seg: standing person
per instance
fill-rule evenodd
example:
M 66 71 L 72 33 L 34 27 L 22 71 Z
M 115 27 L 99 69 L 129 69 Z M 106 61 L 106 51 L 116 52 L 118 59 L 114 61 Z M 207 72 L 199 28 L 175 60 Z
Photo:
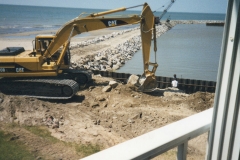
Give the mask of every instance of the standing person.
M 177 88 L 178 84 L 177 78 L 175 73 L 174 75 L 174 79 L 172 81 L 172 87 Z

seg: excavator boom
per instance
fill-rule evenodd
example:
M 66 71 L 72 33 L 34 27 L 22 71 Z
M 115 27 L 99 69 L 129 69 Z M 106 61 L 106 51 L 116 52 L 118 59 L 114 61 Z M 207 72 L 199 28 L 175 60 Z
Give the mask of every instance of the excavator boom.
M 89 15 L 90 16 L 84 17 L 78 17 L 70 21 L 60 28 L 57 32 L 54 39 L 53 39 L 51 43 L 45 52 L 43 56 L 46 57 L 50 57 L 67 41 L 72 30 L 73 28 L 73 34 L 72 32 L 71 37 L 75 37 L 73 36 L 86 32 L 107 28 L 120 26 L 140 23 L 141 19 L 141 17 L 137 15 L 121 18 L 108 18 L 100 17 L 108 14 L 126 10 L 126 8 L 119 8 L 121 9 L 112 10 Z

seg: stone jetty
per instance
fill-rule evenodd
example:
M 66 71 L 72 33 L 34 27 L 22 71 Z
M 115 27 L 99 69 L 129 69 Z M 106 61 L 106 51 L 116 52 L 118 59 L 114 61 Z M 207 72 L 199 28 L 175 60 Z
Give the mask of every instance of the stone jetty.
M 140 27 L 134 27 L 136 28 L 127 29 L 122 31 L 116 32 L 110 33 L 112 34 L 105 35 L 89 40 L 81 42 L 78 43 L 70 46 L 70 50 L 72 48 L 79 48 L 98 43 L 102 41 L 109 40 L 116 37 L 116 36 L 131 32 L 135 30 L 139 30 L 139 34 L 129 39 L 128 39 L 123 43 L 119 44 L 115 47 L 106 49 L 105 51 L 97 52 L 96 54 L 90 55 L 85 56 L 84 59 L 82 56 L 79 60 L 73 61 L 71 63 L 71 67 L 75 69 L 89 69 L 93 70 L 110 71 L 114 71 L 118 69 L 126 63 L 126 61 L 130 60 L 134 55 L 137 51 L 141 49 L 141 44 Z M 156 28 L 157 37 L 158 37 L 173 27 L 169 24 L 163 24 L 161 25 L 157 25 Z

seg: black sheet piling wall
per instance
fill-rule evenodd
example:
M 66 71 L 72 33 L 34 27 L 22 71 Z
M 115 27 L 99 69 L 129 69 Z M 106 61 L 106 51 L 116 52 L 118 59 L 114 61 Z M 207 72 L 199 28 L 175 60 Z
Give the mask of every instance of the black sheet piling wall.
M 193 93 L 199 91 L 205 92 L 209 92 L 214 93 L 215 91 L 216 86 L 216 82 L 212 81 L 198 80 L 192 79 L 188 79 L 178 78 L 178 88 L 181 90 L 185 91 L 185 93 Z M 131 74 L 127 73 L 121 73 L 104 71 L 92 70 L 92 71 L 94 74 L 95 75 L 99 74 L 104 77 L 110 77 L 123 82 L 126 83 Z M 171 83 L 173 79 L 173 77 L 170 77 L 156 76 L 157 82 L 158 83 L 157 87 L 161 89 L 165 89 L 166 88 L 171 87 Z M 139 76 L 141 75 L 136 75 Z

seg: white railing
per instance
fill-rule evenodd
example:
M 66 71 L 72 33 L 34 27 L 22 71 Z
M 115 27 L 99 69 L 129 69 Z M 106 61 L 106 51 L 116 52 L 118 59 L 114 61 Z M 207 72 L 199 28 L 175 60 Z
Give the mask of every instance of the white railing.
M 177 160 L 185 160 L 186 158 L 188 141 L 191 139 L 209 131 L 210 130 L 210 126 L 212 119 L 212 114 L 213 110 L 212 108 L 202 112 L 183 119 L 150 132 L 137 137 L 97 153 L 84 158 L 83 160 L 114 160 L 145 159 L 150 159 L 155 157 L 175 147 L 178 147 L 177 156 Z

